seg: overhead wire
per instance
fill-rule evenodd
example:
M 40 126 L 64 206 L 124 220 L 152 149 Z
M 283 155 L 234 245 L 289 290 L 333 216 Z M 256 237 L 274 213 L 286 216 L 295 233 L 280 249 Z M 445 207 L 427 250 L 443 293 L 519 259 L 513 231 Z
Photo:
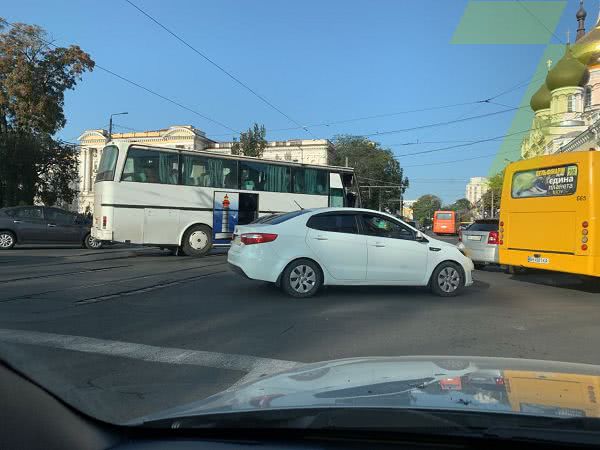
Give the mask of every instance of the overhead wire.
M 554 31 L 549 28 L 539 17 L 523 4 L 521 0 L 517 0 L 517 3 L 532 17 L 544 28 L 560 43 L 563 44 L 565 43 L 554 33 Z
M 445 121 L 399 129 L 376 132 L 362 135 L 366 137 L 380 136 L 424 129 L 448 125 L 494 116 L 513 111 L 526 108 L 528 106 L 522 106 L 518 107 L 513 107 L 506 109 L 489 113 L 466 117 Z
M 184 45 L 190 49 L 230 78 L 245 89 L 251 93 L 261 101 L 299 127 L 305 130 L 309 134 L 315 137 L 307 128 L 303 126 L 296 120 L 282 110 L 252 88 L 246 83 L 241 80 L 205 54 L 192 45 L 176 33 L 167 27 L 151 15 L 130 0 L 124 0 L 141 13 Z
M 210 122 L 236 133 L 239 133 L 239 131 L 219 121 L 197 111 L 176 101 L 157 92 L 143 85 L 96 63 L 93 68 L 97 68 L 115 77 L 149 93 L 166 101 L 190 112 Z M 53 48 L 57 48 L 57 45 L 42 38 L 39 37 L 40 41 Z M 2 18 L 0 22 L 5 23 L 15 29 L 15 24 L 12 23 Z

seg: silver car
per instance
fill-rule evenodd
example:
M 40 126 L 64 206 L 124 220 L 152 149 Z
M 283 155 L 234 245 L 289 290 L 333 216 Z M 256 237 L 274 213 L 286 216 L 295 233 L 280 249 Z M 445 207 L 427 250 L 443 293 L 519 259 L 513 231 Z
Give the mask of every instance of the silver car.
M 497 264 L 499 260 L 498 257 L 498 231 L 499 223 L 498 219 L 482 219 L 477 220 L 466 229 L 459 232 L 459 241 L 458 248 L 474 262 L 476 268 L 480 268 L 487 264 Z

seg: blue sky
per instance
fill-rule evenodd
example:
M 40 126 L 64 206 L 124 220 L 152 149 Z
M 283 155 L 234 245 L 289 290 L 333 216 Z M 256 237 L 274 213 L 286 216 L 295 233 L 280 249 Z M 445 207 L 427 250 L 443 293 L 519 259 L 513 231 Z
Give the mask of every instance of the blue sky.
M 467 0 L 376 0 L 231 1 L 135 0 L 137 4 L 242 80 L 301 124 L 313 124 L 487 99 L 531 78 L 544 51 L 545 45 L 457 45 L 450 42 L 467 4 Z M 255 120 L 271 130 L 296 126 L 260 101 L 143 16 L 124 0 L 92 1 L 64 1 L 23 0 L 4 4 L 1 13 L 10 22 L 36 23 L 46 29 L 57 45 L 79 44 L 99 64 L 238 130 L 248 128 Z M 176 124 L 192 124 L 217 140 L 231 140 L 232 132 L 142 91 L 100 70 L 87 74 L 66 100 L 67 127 L 59 133 L 63 139 L 73 141 L 83 129 L 107 127 L 110 112 L 129 111 L 129 115 L 115 118 L 115 123 L 135 129 L 154 129 Z M 487 175 L 493 156 L 440 166 L 439 162 L 495 153 L 501 142 L 491 142 L 418 156 L 400 156 L 400 161 L 412 183 L 406 199 L 433 192 L 448 203 L 463 196 L 468 177 Z M 373 137 L 398 155 L 447 146 L 453 143 L 406 144 L 416 142 L 477 140 L 506 133 L 512 120 L 512 112 L 442 127 Z M 365 134 L 404 128 L 502 110 L 502 106 L 483 103 L 312 128 L 312 134 L 328 139 L 338 134 Z M 555 33 L 564 41 L 567 28 L 575 35 L 578 0 L 569 0 Z M 268 139 L 310 138 L 304 130 L 269 131 Z M 496 99 L 501 104 L 515 106 L 521 102 L 526 85 Z M 598 0 L 586 0 L 588 30 L 597 19 Z

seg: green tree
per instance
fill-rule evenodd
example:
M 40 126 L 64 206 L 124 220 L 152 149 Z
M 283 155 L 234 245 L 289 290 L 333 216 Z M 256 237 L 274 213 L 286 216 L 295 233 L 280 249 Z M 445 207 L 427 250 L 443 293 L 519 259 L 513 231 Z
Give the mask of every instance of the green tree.
M 501 205 L 501 200 L 502 188 L 504 180 L 504 170 L 490 177 L 488 181 L 488 190 L 483 194 L 480 202 L 479 203 L 479 208 L 489 216 L 493 206 L 493 215 L 496 216 L 497 212 Z
M 93 70 L 94 64 L 89 55 L 76 46 L 56 47 L 51 44 L 44 30 L 36 25 L 16 24 L 9 27 L 4 20 L 0 19 L 0 109 L 0 206 L 33 203 L 35 197 L 52 204 L 61 201 L 70 202 L 76 193 L 72 183 L 77 179 L 76 153 L 73 147 L 54 140 L 52 136 L 66 124 L 63 107 L 65 91 L 74 88 L 84 72 Z
M 413 215 L 414 219 L 420 222 L 420 224 L 426 226 L 431 224 L 434 212 L 441 209 L 442 202 L 440 198 L 434 195 L 428 194 L 420 197 L 413 205 Z
M 232 154 L 256 157 L 260 158 L 262 156 L 267 144 L 266 137 L 266 130 L 264 125 L 255 124 L 245 132 L 241 132 L 239 142 L 234 143 L 231 148 Z
M 468 199 L 462 198 L 457 200 L 453 203 L 447 206 L 443 206 L 443 209 L 447 210 L 451 210 L 456 212 L 460 222 L 471 220 L 472 216 L 472 211 L 473 207 Z
M 333 142 L 335 150 L 332 163 L 341 166 L 345 165 L 347 160 L 349 166 L 355 168 L 355 175 L 359 184 L 363 207 L 393 211 L 399 210 L 400 198 L 409 186 L 409 180 L 403 174 L 403 170 L 391 150 L 383 148 L 379 143 L 371 141 L 365 137 L 359 136 L 342 135 L 335 137 Z M 389 186 L 389 188 L 368 188 L 368 186 Z

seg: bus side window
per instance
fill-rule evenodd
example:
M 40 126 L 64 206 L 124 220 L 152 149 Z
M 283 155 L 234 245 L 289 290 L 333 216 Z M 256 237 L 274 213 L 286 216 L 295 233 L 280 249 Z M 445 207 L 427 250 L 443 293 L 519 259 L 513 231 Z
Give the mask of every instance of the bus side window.
M 146 183 L 177 184 L 177 177 L 173 178 L 173 171 L 177 171 L 178 154 L 174 153 L 156 151 L 132 147 L 129 149 L 122 176 L 122 181 L 129 181 Z
M 308 168 L 292 168 L 293 178 L 293 188 L 295 193 L 326 195 L 328 194 L 328 179 L 329 175 L 327 171 Z

